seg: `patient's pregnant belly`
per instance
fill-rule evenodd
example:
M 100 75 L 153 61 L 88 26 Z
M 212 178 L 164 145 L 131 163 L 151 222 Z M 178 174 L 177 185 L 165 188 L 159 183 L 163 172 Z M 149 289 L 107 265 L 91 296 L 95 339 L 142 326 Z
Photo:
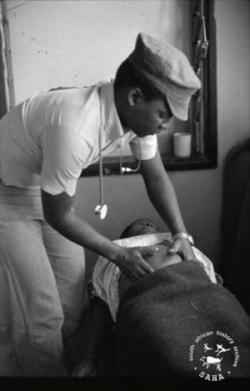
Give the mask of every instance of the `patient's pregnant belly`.
M 182 258 L 177 254 L 175 254 L 171 255 L 167 254 L 168 250 L 168 246 L 167 248 L 166 245 L 155 245 L 157 246 L 152 246 L 152 248 L 156 248 L 156 250 L 153 254 L 153 255 L 148 256 L 144 256 L 144 259 L 156 270 L 178 263 L 182 261 Z M 131 281 L 123 274 L 120 275 L 118 287 L 120 299 L 124 293 L 131 285 L 135 284 L 135 282 Z

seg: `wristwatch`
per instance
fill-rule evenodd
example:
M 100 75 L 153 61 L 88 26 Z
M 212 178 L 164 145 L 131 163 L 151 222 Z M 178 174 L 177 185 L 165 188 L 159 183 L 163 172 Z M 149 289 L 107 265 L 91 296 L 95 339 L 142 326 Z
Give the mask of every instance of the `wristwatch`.
M 184 239 L 188 240 L 191 245 L 194 245 L 194 241 L 192 236 L 184 232 L 180 232 L 178 233 L 174 235 L 173 234 L 173 239 L 174 241 L 178 239 Z

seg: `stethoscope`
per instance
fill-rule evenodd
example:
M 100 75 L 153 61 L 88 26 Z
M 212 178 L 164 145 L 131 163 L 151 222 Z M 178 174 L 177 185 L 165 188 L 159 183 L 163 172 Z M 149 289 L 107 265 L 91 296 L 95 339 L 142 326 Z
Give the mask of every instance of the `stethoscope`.
M 102 132 L 104 128 L 105 130 L 105 126 L 101 123 L 99 130 L 99 203 L 95 208 L 95 214 L 98 215 L 101 220 L 105 219 L 107 215 L 108 211 L 108 205 L 104 203 L 104 198 L 103 177 L 103 165 L 102 144 Z M 139 160 L 137 165 L 135 169 L 133 169 L 129 167 L 125 167 L 121 164 L 123 164 L 122 159 L 122 135 L 120 138 L 120 157 L 119 161 L 120 165 L 120 174 L 129 173 L 134 173 L 139 171 L 140 170 L 141 162 L 141 149 L 140 140 L 138 137 L 139 151 Z M 102 117 L 102 112 L 101 114 L 101 119 Z

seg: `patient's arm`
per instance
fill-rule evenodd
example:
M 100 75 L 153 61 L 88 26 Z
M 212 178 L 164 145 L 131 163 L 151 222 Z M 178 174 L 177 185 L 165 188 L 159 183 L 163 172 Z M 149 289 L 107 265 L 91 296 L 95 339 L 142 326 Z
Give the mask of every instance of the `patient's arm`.
M 101 353 L 101 350 L 107 340 L 108 335 L 111 330 L 113 323 L 109 309 L 107 305 L 103 301 L 96 297 L 91 299 L 90 306 L 90 318 L 88 334 L 87 343 L 85 347 L 84 357 L 82 362 L 74 372 L 72 377 L 89 377 L 97 375 L 97 363 L 98 357 Z

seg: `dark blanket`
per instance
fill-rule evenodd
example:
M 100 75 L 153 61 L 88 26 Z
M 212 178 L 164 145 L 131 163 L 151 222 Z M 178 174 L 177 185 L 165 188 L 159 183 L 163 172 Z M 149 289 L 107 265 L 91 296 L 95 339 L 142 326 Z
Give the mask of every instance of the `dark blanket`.
M 127 290 L 121 301 L 118 314 L 115 337 L 115 359 L 118 375 L 167 376 L 196 376 L 204 373 L 209 376 L 216 375 L 239 377 L 250 377 L 250 319 L 235 297 L 222 286 L 211 283 L 200 265 L 196 262 L 191 261 L 177 264 L 160 269 L 138 282 Z

